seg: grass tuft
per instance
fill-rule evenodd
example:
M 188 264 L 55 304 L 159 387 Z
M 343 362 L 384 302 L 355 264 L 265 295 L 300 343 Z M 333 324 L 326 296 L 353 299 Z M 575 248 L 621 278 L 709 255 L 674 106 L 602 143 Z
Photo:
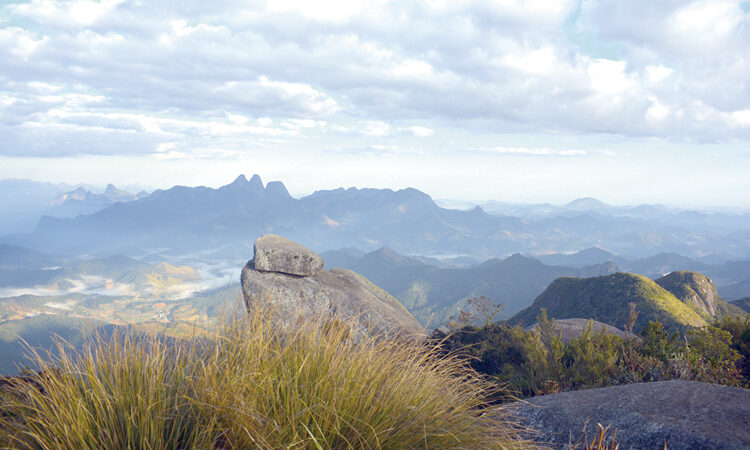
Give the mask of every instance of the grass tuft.
M 301 324 L 293 332 L 275 327 L 267 310 L 259 310 L 246 314 L 229 313 L 210 337 L 178 340 L 128 331 L 109 337 L 95 337 L 83 351 L 76 352 L 62 340 L 57 343 L 58 355 L 32 353 L 32 359 L 42 372 L 31 381 L 20 380 L 3 389 L 0 401 L 0 447 L 36 449 L 73 448 L 82 449 L 121 448 L 175 449 L 196 448 L 233 449 L 256 448 L 486 448 L 528 447 L 529 443 L 518 440 L 518 428 L 504 412 L 488 409 L 485 400 L 491 396 L 493 387 L 468 367 L 462 358 L 442 355 L 428 344 L 364 337 L 354 341 L 347 326 L 326 326 L 322 319 Z

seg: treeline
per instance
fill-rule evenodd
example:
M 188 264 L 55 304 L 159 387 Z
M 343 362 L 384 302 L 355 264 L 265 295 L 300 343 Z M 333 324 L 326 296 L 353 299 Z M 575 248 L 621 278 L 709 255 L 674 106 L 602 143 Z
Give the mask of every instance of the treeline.
M 547 317 L 546 310 L 542 310 L 536 330 L 527 331 L 519 326 L 512 327 L 497 323 L 486 323 L 482 326 L 461 326 L 448 331 L 435 331 L 431 337 L 447 353 L 458 353 L 469 356 L 471 367 L 502 385 L 514 395 L 522 398 L 565 391 L 630 383 L 679 379 L 700 381 L 740 387 L 750 387 L 750 316 L 726 318 L 707 327 L 690 329 L 684 334 L 667 332 L 661 323 L 652 320 L 640 334 L 625 338 L 592 330 L 593 322 L 577 337 L 566 343 L 562 341 L 556 330 L 555 320 Z

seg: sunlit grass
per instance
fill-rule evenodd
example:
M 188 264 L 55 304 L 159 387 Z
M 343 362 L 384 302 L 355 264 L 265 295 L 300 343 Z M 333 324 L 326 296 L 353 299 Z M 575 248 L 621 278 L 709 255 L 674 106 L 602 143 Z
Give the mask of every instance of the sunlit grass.
M 59 357 L 36 354 L 33 360 L 45 374 L 35 378 L 35 383 L 21 382 L 3 392 L 0 437 L 2 447 L 41 449 L 62 448 L 90 449 L 149 448 L 153 449 L 216 448 L 498 448 L 529 445 L 517 440 L 517 428 L 504 413 L 484 409 L 492 387 L 456 357 L 442 356 L 430 346 L 407 340 L 391 341 L 368 337 L 353 341 L 350 327 L 337 322 L 332 327 L 322 319 L 304 323 L 291 332 L 276 328 L 268 311 L 260 310 L 247 314 L 227 313 L 211 337 L 179 340 L 124 331 L 110 338 L 96 337 L 85 351 L 75 352 L 63 342 L 58 343 Z

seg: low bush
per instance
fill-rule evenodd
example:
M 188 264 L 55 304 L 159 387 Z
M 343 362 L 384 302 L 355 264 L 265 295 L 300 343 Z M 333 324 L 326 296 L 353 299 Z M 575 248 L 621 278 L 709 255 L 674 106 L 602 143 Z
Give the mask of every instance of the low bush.
M 230 314 L 212 337 L 170 341 L 155 335 L 119 334 L 109 338 L 98 337 L 83 352 L 74 352 L 63 342 L 58 342 L 59 357 L 35 354 L 34 361 L 42 371 L 32 381 L 20 380 L 1 390 L 0 447 L 22 448 L 122 449 L 127 448 L 175 449 L 194 448 L 501 448 L 528 445 L 517 438 L 517 428 L 506 414 L 486 410 L 486 399 L 493 395 L 494 387 L 472 370 L 461 357 L 439 353 L 431 346 L 414 342 L 363 338 L 355 342 L 346 326 L 326 326 L 321 320 L 302 325 L 293 332 L 279 332 L 265 311 L 255 311 L 245 318 Z
M 685 336 L 667 332 L 660 322 L 649 322 L 639 337 L 624 339 L 601 331 L 593 332 L 591 324 L 576 338 L 564 344 L 556 333 L 554 320 L 547 317 L 543 309 L 537 320 L 538 325 L 533 332 L 517 327 L 509 327 L 496 323 L 480 327 L 465 327 L 454 330 L 447 334 L 436 332 L 432 337 L 440 342 L 444 352 L 456 352 L 466 355 L 474 369 L 488 376 L 520 397 L 548 394 L 561 391 L 637 382 L 682 379 L 736 386 L 750 386 L 750 318 L 727 318 L 713 325 L 690 330 Z

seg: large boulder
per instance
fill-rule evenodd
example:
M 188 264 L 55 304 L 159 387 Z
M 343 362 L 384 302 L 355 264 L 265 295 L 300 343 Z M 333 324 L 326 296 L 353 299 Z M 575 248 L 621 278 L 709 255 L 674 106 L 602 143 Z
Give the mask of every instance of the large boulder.
M 660 382 L 642 383 L 561 393 L 536 397 L 505 406 L 522 420 L 524 424 L 537 430 L 535 437 L 538 441 L 561 445 L 583 441 L 582 432 L 585 424 L 587 430 L 597 429 L 597 423 L 610 427 L 610 434 L 617 428 L 617 439 L 622 449 L 639 448 L 663 448 L 665 441 L 669 449 L 716 448 L 729 449 L 750 448 L 750 390 L 684 380 L 673 380 Z
M 291 275 L 304 276 L 309 276 L 313 275 L 323 268 L 324 263 L 322 258 L 314 252 L 299 244 L 281 236 L 272 234 L 260 236 L 254 243 L 254 270 L 265 272 L 273 272 Z
M 335 268 L 331 270 L 322 270 L 323 260 L 317 254 L 297 243 L 277 235 L 266 235 L 256 239 L 254 257 L 242 269 L 241 282 L 244 298 L 248 309 L 261 305 L 271 305 L 275 320 L 283 327 L 295 327 L 295 321 L 330 317 L 334 316 L 352 324 L 356 334 L 375 334 L 381 337 L 397 336 L 420 338 L 425 335 L 425 330 L 397 300 L 362 276 L 349 270 Z

